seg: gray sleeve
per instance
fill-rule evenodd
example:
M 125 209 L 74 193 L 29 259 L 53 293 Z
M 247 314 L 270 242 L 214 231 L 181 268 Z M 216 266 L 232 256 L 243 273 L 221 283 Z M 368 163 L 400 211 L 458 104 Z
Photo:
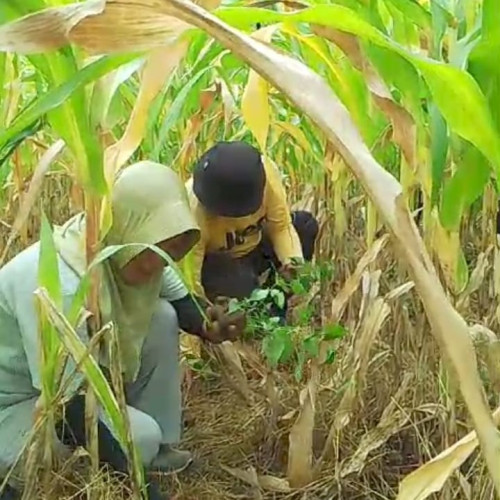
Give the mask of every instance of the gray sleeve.
M 23 344 L 29 367 L 32 383 L 34 388 L 41 390 L 41 335 L 39 331 L 39 317 L 34 293 L 38 287 L 37 280 L 37 271 L 29 274 L 23 282 L 17 284 L 15 306 L 17 319 Z M 63 299 L 63 313 L 67 315 L 70 308 L 80 280 L 64 263 L 60 262 L 60 277 Z M 69 354 L 63 376 L 63 382 L 77 369 L 73 358 Z M 82 324 L 77 330 L 78 337 L 87 345 L 89 340 L 86 325 Z M 72 393 L 82 382 L 83 376 L 78 373 L 72 377 L 73 381 L 69 387 L 68 393 Z
M 189 294 L 188 290 L 181 279 L 176 272 L 171 266 L 167 266 L 164 270 L 163 274 L 162 287 L 160 292 L 160 296 L 170 302 L 178 300 L 183 298 Z

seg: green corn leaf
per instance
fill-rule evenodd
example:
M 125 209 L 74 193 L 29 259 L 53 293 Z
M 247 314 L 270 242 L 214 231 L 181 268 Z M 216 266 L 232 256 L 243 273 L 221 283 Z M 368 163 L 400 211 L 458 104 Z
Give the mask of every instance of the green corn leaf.
M 59 335 L 60 340 L 73 359 L 76 364 L 80 364 L 80 368 L 95 393 L 107 416 L 112 423 L 114 428 L 117 432 L 118 439 L 125 449 L 125 429 L 122 416 L 116 399 L 109 385 L 96 360 L 87 353 L 87 347 L 82 341 L 69 322 L 50 298 L 47 292 L 44 288 L 39 288 L 37 295 L 46 313 Z
M 271 367 L 275 368 L 278 364 L 285 350 L 285 338 L 278 333 L 280 332 L 275 330 L 271 335 L 265 337 L 263 340 L 262 348 Z
M 44 212 L 42 210 L 40 238 L 40 256 L 38 276 L 39 285 L 47 289 L 49 295 L 59 308 L 62 304 L 62 297 L 59 274 L 58 256 L 52 234 L 52 229 Z
M 445 184 L 440 212 L 440 216 L 441 222 L 445 228 L 451 231 L 458 231 L 464 211 L 470 207 L 470 205 L 482 195 L 484 188 L 490 177 L 490 170 L 487 162 L 483 155 L 473 146 L 467 146 L 462 159 L 458 164 L 456 173 Z
M 166 136 L 169 131 L 180 118 L 183 112 L 186 101 L 191 91 L 201 78 L 206 74 L 210 67 L 205 67 L 196 73 L 187 83 L 176 96 L 169 108 L 166 116 L 163 121 L 159 134 L 159 139 L 157 147 L 153 155 L 158 158 L 160 149 L 162 146 L 162 141 Z
M 83 86 L 97 79 L 120 66 L 129 62 L 135 59 L 137 55 L 126 54 L 115 56 L 106 56 L 87 66 L 71 76 L 68 80 L 52 89 L 44 95 L 37 99 L 18 115 L 14 119 L 9 128 L 0 131 L 0 152 L 16 137 L 42 116 L 60 106 L 65 106 L 69 97 L 78 90 L 82 90 Z M 64 114 L 54 118 L 59 124 L 59 128 L 64 128 L 63 118 Z M 101 176 L 98 175 L 97 181 L 102 176 L 101 182 L 105 182 L 101 171 Z M 85 109 L 82 114 L 82 120 L 87 114 Z M 101 158 L 98 163 L 103 160 Z
M 500 26 L 498 14 L 499 14 L 499 6 L 497 0 L 482 0 L 482 35 L 484 39 L 498 38 L 500 35 Z
M 401 12 L 408 21 L 414 23 L 422 29 L 426 30 L 431 28 L 432 18 L 430 12 L 425 9 L 424 7 L 414 0 L 388 0 L 393 6 Z
M 436 106 L 432 104 L 430 107 L 430 124 L 431 150 L 432 172 L 432 187 L 431 202 L 432 206 L 436 205 L 439 201 L 439 197 L 443 183 L 449 144 L 447 125 L 444 119 Z

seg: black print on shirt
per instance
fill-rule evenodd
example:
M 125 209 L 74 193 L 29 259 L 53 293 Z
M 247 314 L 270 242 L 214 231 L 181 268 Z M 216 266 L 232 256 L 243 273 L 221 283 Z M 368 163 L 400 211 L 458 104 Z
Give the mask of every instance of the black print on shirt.
M 251 224 L 242 230 L 237 230 L 233 232 L 226 232 L 226 244 L 221 250 L 225 251 L 229 251 L 238 246 L 243 245 L 248 237 L 261 232 L 265 221 L 265 216 L 262 216 L 255 224 Z

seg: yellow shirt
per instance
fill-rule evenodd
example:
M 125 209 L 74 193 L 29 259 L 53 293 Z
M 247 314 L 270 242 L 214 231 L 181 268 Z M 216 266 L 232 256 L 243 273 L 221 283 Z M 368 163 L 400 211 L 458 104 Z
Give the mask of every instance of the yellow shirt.
M 292 223 L 285 191 L 276 167 L 265 161 L 266 183 L 261 207 L 254 213 L 245 217 L 233 218 L 212 215 L 207 213 L 194 193 L 192 185 L 192 178 L 187 181 L 186 186 L 191 207 L 201 231 L 200 240 L 191 252 L 194 292 L 200 295 L 204 295 L 201 279 L 201 271 L 205 254 L 210 253 L 223 252 L 228 253 L 236 258 L 242 257 L 255 249 L 262 239 L 262 230 L 268 235 L 278 258 L 283 265 L 295 258 L 303 258 L 301 244 L 297 233 Z

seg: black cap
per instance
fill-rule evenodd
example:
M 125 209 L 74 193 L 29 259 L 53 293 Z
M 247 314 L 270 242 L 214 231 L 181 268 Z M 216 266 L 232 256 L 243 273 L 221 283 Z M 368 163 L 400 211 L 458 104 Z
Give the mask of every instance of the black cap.
M 205 153 L 198 161 L 194 168 L 193 177 L 193 191 L 208 212 L 221 216 L 230 217 L 243 217 L 256 212 L 262 204 L 266 179 L 265 171 L 259 150 L 241 140 L 232 142 L 219 142 Z

